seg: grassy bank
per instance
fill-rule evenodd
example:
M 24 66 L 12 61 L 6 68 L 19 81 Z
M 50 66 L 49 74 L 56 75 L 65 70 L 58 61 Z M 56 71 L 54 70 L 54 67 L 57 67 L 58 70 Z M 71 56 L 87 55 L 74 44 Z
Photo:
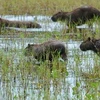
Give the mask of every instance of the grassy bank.
M 100 4 L 99 0 L 76 0 L 78 1 L 72 0 L 55 0 L 57 1 L 51 0 L 19 0 L 21 1 L 15 0 L 0 0 L 0 14 L 4 14 L 2 15 L 9 14 L 13 14 L 17 15 L 22 14 L 27 14 L 25 13 L 32 15 L 37 15 L 35 14 L 39 15 L 41 14 L 50 15 L 60 10 L 69 11 L 82 5 L 90 5 L 95 7 L 99 9 L 100 9 Z

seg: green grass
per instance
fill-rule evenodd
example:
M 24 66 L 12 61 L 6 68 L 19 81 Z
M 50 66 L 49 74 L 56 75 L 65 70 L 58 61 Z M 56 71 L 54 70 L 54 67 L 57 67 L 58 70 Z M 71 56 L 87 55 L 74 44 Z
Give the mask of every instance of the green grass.
M 62 10 L 67 11 L 71 11 L 73 9 L 78 7 L 82 5 L 90 5 L 95 7 L 99 9 L 100 9 L 100 5 L 99 0 L 77 0 L 77 2 L 73 0 L 55 0 L 57 1 L 51 0 L 43 0 L 45 1 L 41 0 L 19 0 L 21 1 L 13 0 L 8 0 L 10 1 L 5 0 L 1 1 L 3 0 L 0 0 L 0 14 L 4 14 L 2 15 L 9 14 L 18 15 L 27 14 L 25 13 L 32 15 L 42 15 L 40 14 L 45 15 L 51 15 L 58 11 Z
M 37 100 L 41 99 L 46 100 L 57 100 L 58 96 L 60 100 L 64 99 L 65 100 L 70 100 L 69 96 L 70 90 L 68 89 L 72 88 L 73 92 L 72 91 L 73 99 L 74 100 L 82 100 L 84 97 L 84 100 L 99 100 L 100 92 L 99 87 L 100 81 L 99 83 L 100 73 L 100 58 L 95 54 L 88 54 L 82 53 L 84 54 L 80 55 L 80 51 L 75 48 L 72 51 L 73 56 L 68 56 L 68 61 L 66 62 L 61 62 L 56 59 L 53 61 L 53 65 L 52 72 L 50 70 L 50 65 L 47 61 L 43 62 L 39 65 L 35 64 L 37 62 L 35 61 L 29 61 L 23 54 L 23 48 L 20 50 L 15 48 L 5 52 L 4 50 L 0 49 L 0 76 L 2 85 L 0 89 L 1 90 L 0 95 L 1 96 L 7 97 L 7 99 L 12 100 L 26 100 L 27 97 L 31 100 L 35 100 L 37 97 Z M 66 11 L 70 11 L 73 9 L 82 5 L 91 5 L 99 9 L 100 9 L 100 5 L 99 0 L 78 0 L 77 2 L 74 0 L 55 0 L 57 1 L 51 0 L 19 0 L 21 1 L 15 0 L 0 0 L 0 14 L 3 15 L 11 14 L 16 15 L 22 15 L 28 13 L 26 14 L 33 15 L 50 15 L 50 16 L 56 12 L 62 10 Z M 91 32 L 85 29 L 81 35 L 79 31 L 76 33 L 65 33 L 65 29 L 60 32 L 34 32 L 34 34 L 29 33 L 25 34 L 24 32 L 18 32 L 10 30 L 2 30 L 2 36 L 5 37 L 3 41 L 7 41 L 8 37 L 11 37 L 17 35 L 17 37 L 21 38 L 22 40 L 22 45 L 23 43 L 25 38 L 34 38 L 33 42 L 37 43 L 41 43 L 53 38 L 59 40 L 67 42 L 67 41 L 72 40 L 78 41 L 86 39 L 88 37 L 94 37 L 98 38 L 100 37 L 100 33 L 98 29 L 96 31 L 97 34 L 91 34 Z M 91 65 L 92 62 L 91 62 L 90 58 L 93 58 L 94 64 L 92 69 Z M 19 59 L 17 63 L 14 63 L 14 59 L 16 59 L 16 54 L 18 58 Z M 13 39 L 15 38 L 11 38 L 11 42 L 17 43 Z M 83 61 L 87 64 L 83 64 L 84 68 L 81 67 Z M 74 79 L 73 83 L 70 83 L 69 79 L 72 80 Z M 85 91 L 84 95 L 83 96 L 83 91 Z M 72 58 L 75 61 L 71 61 Z M 73 87 L 70 85 L 74 84 Z M 51 90 L 51 86 L 52 88 L 52 93 Z
M 32 99 L 29 100 L 37 99 L 35 98 L 46 100 L 52 99 L 57 100 L 57 96 L 60 95 L 60 99 L 64 99 L 64 100 L 68 99 L 69 92 L 68 91 L 71 86 L 68 80 L 71 78 L 75 80 L 73 84 L 75 84 L 72 89 L 73 89 L 73 99 L 76 100 L 78 99 L 81 100 L 83 95 L 82 96 L 82 91 L 90 91 L 87 93 L 85 93 L 85 96 L 86 100 L 90 100 L 90 98 L 94 99 L 98 99 L 97 98 L 95 95 L 99 96 L 99 91 L 97 90 L 99 86 L 99 82 L 94 82 L 95 80 L 98 81 L 99 76 L 100 78 L 99 69 L 100 64 L 99 62 L 99 58 L 97 55 L 93 54 L 89 55 L 89 56 L 88 58 L 88 54 L 84 54 L 80 56 L 79 53 L 80 51 L 75 48 L 72 50 L 73 54 L 71 57 L 68 57 L 68 61 L 66 62 L 62 62 L 57 60 L 59 59 L 55 59 L 53 62 L 53 64 L 52 73 L 50 70 L 48 61 L 43 62 L 39 65 L 36 65 L 35 62 L 27 60 L 27 59 L 23 54 L 23 48 L 21 54 L 18 49 L 10 51 L 7 53 L 6 53 L 2 50 L 0 50 L 0 63 L 1 69 L 0 67 L 1 83 L 2 81 L 5 87 L 2 87 L 2 89 L 6 92 L 3 92 L 7 94 L 7 98 L 8 98 L 11 100 L 13 100 L 10 98 L 15 98 L 15 100 L 17 100 L 20 98 L 23 100 L 24 100 L 28 97 Z M 88 60 L 90 56 L 91 57 L 93 57 L 95 62 L 94 67 L 95 68 L 91 68 L 89 60 Z M 80 66 L 81 64 L 83 60 L 87 63 L 82 69 Z M 13 63 L 14 59 L 16 59 L 16 54 L 19 59 L 18 63 Z M 50 93 L 50 88 L 53 87 L 53 94 L 51 91 Z M 71 60 L 69 59 L 74 59 L 74 63 L 69 61 Z M 84 67 L 86 69 L 88 70 L 86 71 L 84 71 Z M 14 91 L 17 89 L 16 94 Z M 74 73 L 70 73 L 71 70 Z M 35 92 L 35 90 L 41 92 Z M 63 95 L 62 92 L 62 91 L 64 91 Z M 90 80 L 94 80 L 93 82 Z M 83 87 L 87 86 L 86 87 L 86 88 Z M 91 92 L 94 91 L 96 92 Z M 87 78 L 88 76 L 88 80 Z M 12 89 L 13 87 L 13 91 Z

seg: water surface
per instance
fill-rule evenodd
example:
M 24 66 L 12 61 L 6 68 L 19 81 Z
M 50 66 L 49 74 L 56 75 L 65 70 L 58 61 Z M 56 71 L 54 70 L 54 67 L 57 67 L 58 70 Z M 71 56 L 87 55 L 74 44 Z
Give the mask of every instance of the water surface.
M 67 74 L 66 72 L 63 76 L 60 72 L 58 76 L 56 76 L 56 69 L 53 73 L 50 78 L 48 68 L 45 71 L 44 69 L 46 65 L 47 64 L 42 65 L 43 69 L 38 67 L 41 67 L 35 63 L 28 61 L 27 63 L 27 57 L 24 56 L 23 52 L 24 48 L 29 44 L 27 43 L 41 43 L 42 40 L 43 42 L 45 38 L 43 36 L 40 38 L 37 36 L 29 38 L 20 38 L 15 36 L 13 37 L 7 37 L 3 38 L 3 36 L 0 36 L 0 97 L 4 100 L 86 100 L 87 90 L 91 93 L 91 88 L 87 88 L 87 84 L 82 76 L 82 73 L 88 73 L 88 74 L 93 72 L 94 66 L 100 66 L 99 57 L 91 51 L 83 52 L 79 49 L 80 43 L 83 41 L 75 41 L 71 39 L 62 41 L 67 45 L 68 53 L 68 61 L 64 62 L 58 62 L 60 63 L 66 67 Z M 28 31 L 33 32 L 35 31 L 40 32 L 44 32 L 46 31 L 51 32 L 55 31 L 59 32 L 63 30 L 67 26 L 63 23 L 59 22 L 52 22 L 50 18 L 52 17 L 48 16 L 26 16 L 28 15 L 23 16 L 19 16 L 7 15 L 8 16 L 3 16 L 1 17 L 9 20 L 34 21 L 40 24 L 43 27 L 40 29 L 34 29 L 28 28 L 30 29 L 16 28 L 11 27 L 9 28 L 14 30 L 21 31 Z M 81 26 L 87 28 L 88 28 L 88 26 L 84 25 L 86 26 Z M 96 93 L 99 89 L 98 86 L 97 88 Z M 98 81 L 98 78 L 94 80 Z M 88 82 L 90 81 L 88 78 Z M 37 62 L 36 59 L 35 62 Z M 38 70 L 35 69 L 39 68 L 38 69 Z M 96 99 L 99 100 L 99 98 Z

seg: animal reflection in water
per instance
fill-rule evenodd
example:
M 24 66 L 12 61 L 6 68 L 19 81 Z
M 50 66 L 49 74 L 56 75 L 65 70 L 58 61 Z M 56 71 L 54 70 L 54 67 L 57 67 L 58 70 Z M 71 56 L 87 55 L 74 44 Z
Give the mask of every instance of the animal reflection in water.
M 37 59 L 39 61 L 43 61 L 48 60 L 52 62 L 55 58 L 55 57 L 60 56 L 64 61 L 67 60 L 67 52 L 65 51 L 67 51 L 64 43 L 60 41 L 56 40 L 52 40 L 45 42 L 41 44 L 28 44 L 28 45 L 25 49 L 25 55 L 28 56 L 34 56 L 36 60 Z
M 98 39 L 92 38 L 92 40 L 89 36 L 88 39 L 84 41 L 80 44 L 80 49 L 83 51 L 91 50 L 92 51 L 96 53 L 96 54 L 100 54 L 100 39 Z
M 66 22 L 68 27 L 69 27 L 69 30 L 73 28 L 75 29 L 73 30 L 76 30 L 76 26 L 78 26 L 84 24 L 88 22 L 90 28 L 91 27 L 93 26 L 93 22 L 92 19 L 94 19 L 98 17 L 99 19 L 100 15 L 100 11 L 97 9 L 91 6 L 82 6 L 78 8 L 77 8 L 70 12 L 64 12 L 62 11 L 55 14 L 51 17 L 52 21 L 56 22 L 56 21 L 60 20 L 58 21 L 65 21 Z

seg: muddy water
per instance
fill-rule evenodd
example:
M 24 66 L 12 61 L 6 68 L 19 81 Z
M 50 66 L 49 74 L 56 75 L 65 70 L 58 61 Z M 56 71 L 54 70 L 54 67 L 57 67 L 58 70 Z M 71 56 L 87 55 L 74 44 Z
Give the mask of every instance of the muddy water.
M 83 53 L 79 48 L 81 41 L 75 41 L 71 40 L 67 41 L 64 41 L 68 48 L 68 60 L 66 63 L 66 70 L 68 71 L 68 75 L 65 75 L 60 78 L 52 79 L 54 78 L 49 79 L 49 80 L 39 76 L 39 73 L 33 74 L 27 73 L 26 69 L 25 71 L 25 66 L 22 62 L 25 61 L 26 57 L 23 54 L 23 50 L 27 45 L 29 43 L 37 43 L 43 39 L 44 38 L 38 39 L 38 37 L 33 37 L 35 38 L 0 38 L 0 47 L 1 55 L 4 54 L 5 58 L 7 58 L 9 59 L 8 67 L 5 63 L 7 62 L 1 62 L 0 67 L 0 99 L 5 100 L 73 100 L 71 99 L 78 100 L 85 100 L 85 95 L 87 91 L 86 91 L 84 79 L 81 76 L 82 73 L 91 71 L 95 64 L 95 58 L 94 53 L 90 51 Z M 39 22 L 42 26 L 42 28 L 40 29 L 28 29 L 10 28 L 11 29 L 25 31 L 51 31 L 49 32 L 56 31 L 61 31 L 63 28 L 64 24 L 60 23 L 55 23 L 50 20 L 50 17 L 42 16 L 35 17 L 33 16 L 23 16 L 25 17 L 19 16 L 2 16 L 3 18 L 11 20 L 29 20 Z M 19 66 L 19 62 L 22 69 L 20 70 Z M 81 85 L 78 88 L 77 83 Z M 78 98 L 78 93 L 81 96 L 79 97 Z M 76 90 L 72 89 L 76 87 Z M 7 66 L 7 69 L 3 69 L 6 68 Z M 31 72 L 34 73 L 36 72 Z

